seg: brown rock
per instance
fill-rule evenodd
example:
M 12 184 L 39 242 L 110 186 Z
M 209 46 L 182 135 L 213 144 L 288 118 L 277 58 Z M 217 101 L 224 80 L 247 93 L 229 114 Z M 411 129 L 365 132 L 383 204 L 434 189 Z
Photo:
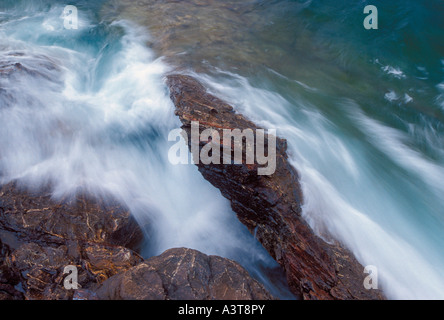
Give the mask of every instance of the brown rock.
M 270 176 L 258 176 L 257 171 L 258 165 L 248 165 L 244 163 L 240 165 L 209 164 L 211 165 L 198 164 L 199 170 L 204 177 L 221 191 L 224 196 L 231 201 L 232 207 L 241 222 L 249 228 L 268 251 L 285 269 L 290 289 L 298 296 L 305 299 L 383 299 L 382 294 L 378 291 L 363 289 L 364 269 L 348 251 L 339 245 L 330 245 L 315 235 L 309 226 L 301 216 L 301 207 L 303 200 L 298 174 L 288 161 L 286 152 L 287 146 L 285 139 L 277 138 L 276 149 L 276 172 Z M 200 121 L 200 132 L 206 129 L 216 130 L 222 138 L 222 129 L 259 129 L 256 125 L 241 115 L 236 113 L 230 105 L 207 92 L 204 86 L 192 77 L 181 75 L 168 75 L 167 80 L 171 97 L 176 107 L 176 113 L 182 122 L 184 131 L 191 137 L 191 121 Z M 226 141 L 220 144 L 232 144 Z M 189 145 L 191 150 L 191 142 L 189 138 Z
M 95 278 L 98 283 L 100 283 L 114 275 L 129 269 L 142 261 L 140 257 L 130 250 L 123 247 L 106 247 L 102 245 L 94 244 L 83 247 L 82 258 L 84 262 L 85 269 Z
M 28 242 L 65 244 L 71 240 L 75 242 L 90 242 L 111 244 L 123 246 L 130 248 L 136 248 L 144 236 L 137 223 L 128 210 L 114 200 L 96 198 L 82 193 L 75 198 L 69 198 L 58 201 L 52 200 L 50 192 L 43 191 L 33 192 L 19 188 L 15 182 L 0 187 L 0 229 L 12 232 L 21 240 Z
M 43 190 L 32 192 L 21 189 L 14 182 L 0 188 L 0 239 L 10 246 L 2 245 L 0 253 L 0 298 L 15 298 L 55 300 L 72 299 L 96 299 L 94 290 L 102 282 L 116 274 L 127 270 L 141 262 L 142 258 L 129 248 L 136 248 L 142 239 L 142 232 L 128 210 L 111 199 L 97 198 L 83 194 L 76 197 L 57 201 L 52 200 L 50 194 Z M 65 266 L 75 266 L 78 272 L 79 291 L 64 289 Z M 21 293 L 14 288 L 18 283 L 21 288 Z
M 195 250 L 182 248 L 168 250 L 159 256 L 151 258 L 123 273 L 117 275 L 105 281 L 97 292 L 100 299 L 147 300 L 247 300 L 253 299 L 257 300 L 272 299 L 272 297 L 260 283 L 250 277 L 247 271 L 234 261 L 216 256 L 209 256 Z
M 69 255 L 67 246 L 49 247 L 43 247 L 35 243 L 28 243 L 23 245 L 12 253 L 10 258 L 10 262 L 12 269 L 19 278 L 26 299 L 33 300 L 64 300 L 73 299 L 74 293 L 78 297 L 82 296 L 91 298 L 94 296 L 93 292 L 97 285 L 121 271 L 125 271 L 129 269 L 142 261 L 142 259 L 130 250 L 122 247 L 111 247 L 97 244 L 89 245 L 81 248 L 81 255 L 76 259 Z M 78 275 L 78 281 L 80 292 L 65 289 L 64 282 L 69 273 L 65 273 L 65 267 L 73 266 L 77 269 Z
M 8 242 L 12 247 L 2 244 L 0 254 L 0 299 L 60 300 L 131 299 L 270 299 L 268 292 L 241 267 L 235 262 L 215 256 L 207 256 L 191 249 L 178 249 L 170 250 L 158 257 L 154 257 L 145 261 L 133 251 L 124 247 L 139 242 L 141 232 L 127 210 L 113 201 L 94 198 L 84 195 L 56 202 L 45 191 L 31 192 L 20 189 L 13 183 L 0 188 L 0 238 Z M 79 289 L 75 290 L 65 290 L 64 283 L 67 276 L 65 269 L 68 265 L 77 268 Z M 15 288 L 16 284 L 22 289 L 20 293 Z

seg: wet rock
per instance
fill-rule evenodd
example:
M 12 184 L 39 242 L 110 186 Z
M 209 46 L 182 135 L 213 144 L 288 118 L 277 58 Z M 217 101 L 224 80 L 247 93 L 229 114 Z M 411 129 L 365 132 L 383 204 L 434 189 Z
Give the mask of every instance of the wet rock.
M 183 248 L 169 249 L 159 256 L 151 258 L 125 272 L 112 277 L 103 283 L 97 293 L 100 299 L 139 300 L 247 300 L 253 299 L 258 300 L 271 299 L 273 298 L 261 284 L 250 277 L 247 271 L 236 262 L 216 256 L 209 256 L 195 250 Z
M 124 246 L 132 249 L 138 246 L 143 237 L 142 232 L 137 223 L 128 210 L 112 199 L 103 199 L 85 194 L 81 194 L 73 198 L 69 198 L 58 201 L 52 200 L 51 193 L 41 190 L 34 192 L 19 188 L 15 182 L 0 187 L 0 229 L 12 232 L 22 241 L 28 242 L 65 244 L 70 241 L 79 242 L 86 242 L 103 243 Z
M 126 209 L 117 203 L 110 200 L 84 195 L 58 201 L 51 199 L 50 194 L 41 189 L 37 192 L 32 192 L 19 188 L 14 182 L 0 188 L 0 239 L 10 244 L 0 243 L 0 299 L 59 300 L 138 299 L 271 299 L 270 294 L 240 266 L 235 262 L 215 256 L 208 256 L 190 249 L 178 249 L 170 250 L 158 257 L 154 257 L 145 261 L 135 252 L 127 247 L 132 247 L 140 241 L 141 231 Z M 72 271 L 66 267 L 76 269 L 78 289 L 65 289 L 65 282 Z
M 23 295 L 13 287 L 18 284 L 20 280 L 18 276 L 14 272 L 11 268 L 9 261 L 9 256 L 11 253 L 11 249 L 0 241 L 0 300 L 19 300 L 23 299 Z
M 50 247 L 44 247 L 34 243 L 28 243 L 23 245 L 12 253 L 10 260 L 11 268 L 20 280 L 22 290 L 26 299 L 33 300 L 70 300 L 76 297 L 80 300 L 80 297 L 94 299 L 94 294 L 89 292 L 94 290 L 98 285 L 110 277 L 118 273 L 129 269 L 142 261 L 140 257 L 130 250 L 122 247 L 111 247 L 97 244 L 83 246 L 80 250 L 81 255 L 75 258 L 70 255 L 66 246 Z M 65 268 L 69 266 L 76 269 L 78 278 L 77 282 L 79 291 L 65 288 L 65 281 L 72 271 L 68 272 Z
M 90 195 L 83 193 L 76 197 L 56 201 L 52 199 L 50 193 L 43 190 L 33 192 L 19 188 L 15 182 L 0 187 L 0 240 L 8 244 L 2 244 L 0 252 L 0 299 L 24 299 L 37 300 L 96 299 L 94 291 L 99 284 L 116 274 L 127 270 L 141 262 L 142 258 L 132 249 L 136 249 L 143 237 L 142 231 L 129 212 L 115 201 Z M 78 274 L 79 291 L 66 289 L 63 282 L 68 275 L 65 269 L 68 265 L 74 267 Z
M 358 263 L 351 253 L 338 244 L 330 245 L 317 236 L 301 216 L 301 207 L 303 200 L 298 174 L 288 161 L 286 140 L 277 138 L 276 145 L 276 172 L 269 176 L 261 176 L 257 174 L 258 164 L 252 165 L 243 164 L 237 165 L 212 164 L 208 165 L 198 164 L 199 171 L 210 182 L 230 201 L 241 222 L 247 226 L 251 232 L 255 232 L 257 238 L 285 270 L 290 288 L 294 294 L 304 299 L 382 299 L 383 295 L 379 291 L 363 289 L 363 282 L 365 275 L 363 266 Z M 199 121 L 201 131 L 208 129 L 215 130 L 223 137 L 222 130 L 236 128 L 241 130 L 249 128 L 255 131 L 258 127 L 243 116 L 235 112 L 232 107 L 220 99 L 208 93 L 203 85 L 193 78 L 185 75 L 168 75 L 167 80 L 171 97 L 176 107 L 176 114 L 181 120 L 183 130 L 191 137 L 191 121 Z M 243 148 L 243 159 L 245 159 L 245 148 Z M 226 145 L 232 142 L 220 142 Z M 191 150 L 191 138 L 189 144 Z
M 0 78 L 10 78 L 15 75 L 20 74 L 25 74 L 30 77 L 41 78 L 48 80 L 51 80 L 50 72 L 56 71 L 57 72 L 61 72 L 57 62 L 46 56 L 38 54 L 28 53 L 26 54 L 20 51 L 8 51 L 0 53 Z
M 101 15 L 106 18 L 113 17 L 119 19 L 127 19 L 148 27 L 152 36 L 148 44 L 153 49 L 161 56 L 173 65 L 183 68 L 190 68 L 194 70 L 205 70 L 207 62 L 208 64 L 221 66 L 222 61 L 230 61 L 230 66 L 242 67 L 249 66 L 254 62 L 263 63 L 269 62 L 265 55 L 262 46 L 258 48 L 254 37 L 263 32 L 258 31 L 269 27 L 261 14 L 257 10 L 258 4 L 254 1 L 245 1 L 241 2 L 234 0 L 217 1 L 213 0 L 191 0 L 187 1 L 165 0 L 147 0 L 134 2 L 130 0 L 120 0 L 105 4 L 101 11 Z M 258 30 L 252 33 L 251 30 Z
M 98 283 L 102 282 L 116 274 L 127 270 L 143 260 L 142 258 L 129 249 L 122 247 L 110 247 L 94 244 L 83 247 L 82 256 L 83 265 L 88 272 L 95 278 Z

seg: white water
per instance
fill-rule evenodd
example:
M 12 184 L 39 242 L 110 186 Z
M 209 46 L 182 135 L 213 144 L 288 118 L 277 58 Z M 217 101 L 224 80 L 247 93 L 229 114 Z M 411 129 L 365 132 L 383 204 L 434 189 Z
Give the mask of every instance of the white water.
M 304 198 L 303 214 L 314 230 L 328 241 L 330 235 L 349 247 L 363 265 L 372 265 L 378 267 L 378 285 L 390 299 L 444 299 L 444 276 L 442 267 L 444 260 L 442 249 L 444 220 L 442 216 L 444 184 L 444 166 L 433 162 L 408 146 L 409 137 L 366 116 L 356 102 L 348 100 L 338 102 L 351 122 L 364 135 L 366 143 L 344 136 L 337 124 L 331 121 L 306 100 L 289 101 L 276 92 L 251 85 L 247 79 L 238 75 L 220 70 L 215 70 L 216 76 L 195 75 L 212 88 L 213 92 L 229 101 L 240 111 L 265 128 L 276 128 L 279 135 L 288 139 L 290 159 L 301 175 Z M 364 148 L 375 149 L 369 152 Z
M 168 161 L 168 131 L 180 126 L 162 79 L 169 67 L 145 47 L 148 32 L 124 22 L 117 23 L 105 32 L 115 35 L 115 40 L 92 39 L 90 44 L 80 38 L 102 31 L 85 15 L 81 15 L 80 30 L 68 36 L 59 18 L 63 8 L 55 5 L 49 12 L 39 13 L 32 8 L 18 19 L 0 21 L 0 61 L 17 62 L 41 74 L 14 73 L 10 78 L 0 78 L 0 169 L 2 182 L 18 179 L 26 185 L 37 187 L 52 182 L 55 197 L 72 194 L 79 188 L 87 188 L 93 193 L 110 194 L 126 204 L 143 225 L 148 221 L 146 256 L 157 254 L 171 247 L 183 246 L 235 259 L 259 277 L 263 277 L 259 269 L 276 265 L 249 233 L 237 220 L 228 203 L 215 188 L 203 179 L 194 166 L 172 166 Z M 311 103 L 301 97 L 291 98 L 271 89 L 255 87 L 245 78 L 218 69 L 215 77 L 195 75 L 210 86 L 217 95 L 227 99 L 238 110 L 266 128 L 277 128 L 280 135 L 288 139 L 292 164 L 300 171 L 305 201 L 303 214 L 315 231 L 324 237 L 327 232 L 350 248 L 363 265 L 373 265 L 378 268 L 379 284 L 388 296 L 395 299 L 444 298 L 443 254 L 442 250 L 444 221 L 442 217 L 443 165 L 426 157 L 412 147 L 410 137 L 366 115 L 356 101 L 345 100 L 331 102 L 348 117 L 349 123 L 360 136 L 355 138 Z M 423 135 L 437 154 L 442 154 L 442 140 L 433 129 L 424 132 L 412 125 L 412 134 Z M 321 90 L 296 80 L 291 80 L 308 92 L 322 94 Z M 381 70 L 402 80 L 400 70 Z M 442 96 L 437 96 L 437 103 L 442 105 Z M 393 91 L 397 98 L 405 94 Z
M 142 253 L 147 257 L 159 254 L 172 247 L 187 247 L 236 260 L 267 285 L 271 292 L 283 298 L 291 297 L 278 275 L 272 282 L 263 272 L 276 272 L 277 264 L 239 221 L 225 198 L 203 178 L 194 165 L 172 166 L 168 160 L 168 150 L 172 143 L 167 140 L 169 131 L 180 127 L 163 78 L 169 68 L 146 47 L 147 31 L 122 21 L 112 25 L 108 31 L 115 35 L 117 40 L 106 42 L 102 48 L 87 47 L 84 42 L 71 43 L 64 38 L 64 33 L 58 29 L 62 7 L 54 7 L 47 15 L 39 14 L 0 25 L 0 61 L 7 61 L 11 64 L 20 63 L 26 68 L 40 73 L 20 71 L 0 79 L 1 96 L 0 101 L 0 161 L 1 183 L 18 179 L 23 185 L 37 188 L 47 183 L 52 184 L 54 198 L 75 194 L 81 188 L 99 195 L 111 195 L 126 205 L 147 230 L 147 242 Z M 83 28 L 72 32 L 85 33 L 95 32 L 99 27 L 90 24 L 84 16 Z M 124 37 L 117 36 L 124 31 Z

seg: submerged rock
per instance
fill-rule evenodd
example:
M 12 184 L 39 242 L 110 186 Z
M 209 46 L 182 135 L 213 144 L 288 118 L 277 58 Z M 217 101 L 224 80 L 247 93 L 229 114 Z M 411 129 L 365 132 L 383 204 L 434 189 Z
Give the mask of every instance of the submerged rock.
M 183 248 L 169 249 L 159 256 L 151 258 L 124 272 L 112 277 L 105 281 L 97 292 L 99 298 L 104 299 L 135 300 L 257 300 L 265 300 L 273 298 L 259 282 L 251 278 L 247 271 L 234 261 L 216 256 L 209 256 L 195 250 Z
M 363 281 L 365 277 L 364 269 L 349 251 L 338 244 L 330 245 L 317 236 L 301 216 L 302 194 L 298 174 L 288 161 L 286 140 L 277 138 L 276 143 L 276 172 L 269 176 L 257 174 L 258 163 L 253 165 L 241 164 L 198 164 L 199 171 L 211 183 L 229 200 L 240 221 L 249 228 L 277 262 L 283 267 L 286 272 L 289 286 L 293 293 L 304 299 L 384 299 L 380 291 L 363 289 Z M 171 96 L 176 108 L 176 114 L 181 120 L 183 129 L 190 138 L 192 121 L 199 121 L 199 132 L 209 129 L 216 131 L 223 137 L 222 129 L 251 129 L 255 131 L 260 128 L 243 116 L 235 112 L 230 105 L 206 91 L 204 86 L 192 77 L 183 75 L 168 75 L 167 80 Z M 220 145 L 232 145 L 232 153 L 234 146 L 230 141 L 222 141 Z M 243 147 L 243 160 L 247 157 Z M 191 138 L 188 143 L 191 150 Z M 203 146 L 199 144 L 199 153 Z

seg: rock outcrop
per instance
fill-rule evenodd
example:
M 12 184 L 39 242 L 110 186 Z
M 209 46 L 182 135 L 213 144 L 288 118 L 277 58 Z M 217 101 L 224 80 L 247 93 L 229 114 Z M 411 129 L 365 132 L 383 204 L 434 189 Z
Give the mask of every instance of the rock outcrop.
M 75 198 L 62 201 L 52 201 L 50 194 L 43 191 L 31 192 L 18 188 L 14 182 L 0 188 L 0 236 L 2 247 L 0 258 L 0 269 L 2 273 L 0 280 L 0 299 L 43 299 L 47 300 L 76 299 L 97 299 L 94 291 L 98 285 L 110 277 L 120 272 L 125 271 L 139 263 L 143 260 L 134 250 L 143 238 L 142 232 L 128 210 L 111 200 L 101 200 L 81 194 Z M 74 266 L 78 272 L 79 290 L 65 290 L 64 283 L 66 266 Z
M 223 258 L 210 256 L 188 249 L 176 249 L 145 261 L 136 252 L 144 234 L 126 208 L 110 197 L 103 198 L 82 192 L 75 197 L 55 201 L 45 189 L 32 192 L 19 188 L 15 182 L 0 187 L 0 299 L 213 299 L 272 299 L 271 295 L 244 270 L 238 264 Z M 269 177 L 256 174 L 261 164 L 198 164 L 199 170 L 231 203 L 241 222 L 249 228 L 263 245 L 285 270 L 290 288 L 297 296 L 306 299 L 382 299 L 383 295 L 378 291 L 366 291 L 362 285 L 364 279 L 363 268 L 351 253 L 338 244 L 332 246 L 316 236 L 301 216 L 302 195 L 298 181 L 298 172 L 287 162 L 286 140 L 276 138 L 276 172 Z M 210 129 L 220 133 L 224 129 L 260 129 L 255 124 L 233 110 L 231 106 L 207 92 L 201 84 L 191 77 L 180 75 L 172 75 L 167 77 L 171 96 L 185 131 L 191 136 L 191 121 L 200 121 L 200 131 Z M 9 63 L 0 65 L 0 77 L 11 78 L 18 72 L 33 73 L 26 65 Z M 78 270 L 79 290 L 64 289 L 65 269 L 69 264 Z M 221 145 L 228 145 L 233 149 L 232 141 L 221 141 Z M 0 96 L 7 97 L 8 93 L 0 90 Z M 46 70 L 53 70 L 50 63 Z M 209 141 L 201 141 L 200 147 Z
M 198 164 L 199 171 L 211 183 L 229 200 L 240 221 L 250 229 L 273 257 L 285 270 L 290 288 L 294 294 L 304 299 L 383 299 L 381 292 L 373 290 L 365 290 L 363 286 L 364 270 L 351 253 L 338 244 L 330 245 L 317 236 L 301 216 L 301 205 L 303 200 L 297 171 L 288 163 L 286 150 L 287 146 L 285 139 L 276 138 L 276 172 L 272 175 L 258 175 L 257 171 L 260 166 L 257 162 L 252 165 L 244 163 L 238 164 L 222 164 Z M 216 130 L 221 138 L 223 129 L 251 129 L 256 132 L 258 128 L 255 124 L 233 110 L 231 106 L 208 92 L 205 87 L 194 78 L 184 75 L 168 75 L 167 80 L 171 96 L 176 108 L 176 114 L 181 120 L 183 129 L 190 138 L 192 121 L 199 121 L 199 132 L 207 129 Z M 220 149 L 227 145 L 231 146 L 233 153 L 235 146 L 232 141 L 220 140 Z M 245 142 L 243 142 L 243 160 L 245 157 Z M 200 149 L 208 141 L 200 141 Z M 191 138 L 188 142 L 191 151 Z M 266 138 L 265 145 L 269 142 Z
M 105 281 L 97 292 L 100 299 L 135 300 L 144 299 L 153 300 L 265 300 L 273 298 L 259 282 L 251 278 L 247 272 L 236 262 L 216 256 L 209 256 L 195 250 L 183 248 L 176 248 L 168 250 L 159 256 L 153 257 L 122 273 L 116 275 Z
M 250 277 L 247 271 L 234 261 L 215 256 L 209 256 L 191 249 L 172 249 L 159 256 L 144 260 L 135 252 L 143 236 L 142 231 L 128 210 L 111 199 L 102 199 L 81 194 L 74 198 L 56 201 L 52 200 L 50 194 L 43 191 L 31 192 L 18 188 L 16 183 L 11 183 L 0 188 L 0 300 L 74 300 L 116 299 L 121 300 L 164 300 L 235 299 L 239 300 L 256 299 L 273 299 L 262 285 Z M 69 265 L 77 270 L 78 288 L 74 290 L 64 288 L 68 274 L 65 269 Z
M 0 229 L 14 233 L 18 241 L 44 243 L 65 244 L 69 242 L 90 242 L 124 246 L 134 249 L 144 236 L 137 223 L 128 210 L 111 198 L 103 199 L 82 193 L 75 197 L 55 201 L 51 199 L 51 193 L 41 189 L 37 192 L 31 192 L 18 187 L 16 183 L 11 183 L 0 187 Z

